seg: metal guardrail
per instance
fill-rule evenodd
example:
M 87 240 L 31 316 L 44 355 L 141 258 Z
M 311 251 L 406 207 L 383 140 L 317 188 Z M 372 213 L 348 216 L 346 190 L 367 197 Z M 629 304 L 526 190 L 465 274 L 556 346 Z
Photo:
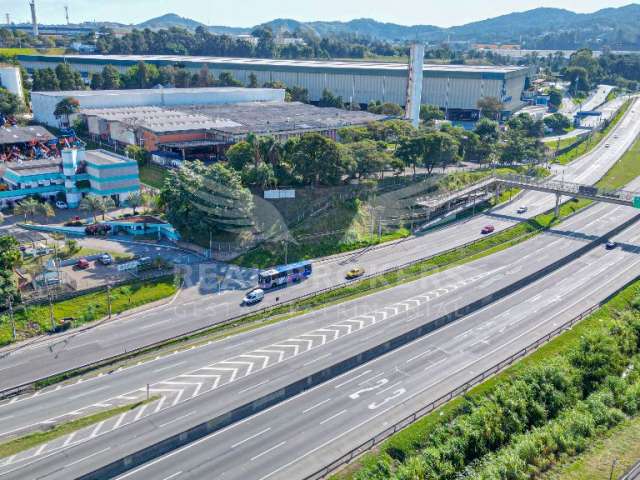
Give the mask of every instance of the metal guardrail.
M 532 343 L 477 375 L 470 380 L 407 416 L 351 450 L 321 469 L 305 477 L 304 480 L 321 480 L 339 468 L 349 463 L 354 459 L 418 420 L 455 398 L 465 393 L 471 388 L 479 384 L 510 366 L 516 361 L 526 356 L 559 335 L 568 330 L 599 309 L 612 298 L 630 285 L 637 281 L 640 276 L 633 279 L 599 302 Z M 635 480 L 640 477 L 640 463 L 637 470 L 632 470 L 630 474 L 635 471 L 635 476 L 623 477 L 619 480 Z
M 640 462 L 638 462 L 626 473 L 622 475 L 619 479 L 620 480 L 639 480 L 640 478 Z
M 128 359 L 144 353 L 193 336 L 204 334 L 211 329 L 231 324 L 256 315 L 260 315 L 281 307 L 290 305 L 355 284 L 347 281 L 332 286 L 290 299 L 277 305 L 269 306 L 227 319 L 223 321 L 188 331 L 172 337 L 120 354 L 79 366 L 19 385 L 0 390 L 0 400 L 13 396 L 36 390 L 38 385 L 53 377 L 65 377 L 77 372 L 86 372 Z M 463 244 L 435 254 L 424 257 L 375 273 L 360 277 L 359 282 L 373 279 L 387 274 L 396 272 L 406 268 L 452 252 L 461 249 L 468 248 L 493 236 L 489 235 Z M 491 245 L 477 253 L 492 249 L 499 245 L 511 243 L 545 230 L 545 227 L 505 241 L 501 244 Z M 574 211 L 562 220 L 566 221 L 579 213 L 585 212 L 585 208 Z M 448 263 L 435 265 L 422 273 L 437 270 Z M 90 325 L 87 329 L 94 328 Z M 12 350 L 4 354 L 10 354 Z

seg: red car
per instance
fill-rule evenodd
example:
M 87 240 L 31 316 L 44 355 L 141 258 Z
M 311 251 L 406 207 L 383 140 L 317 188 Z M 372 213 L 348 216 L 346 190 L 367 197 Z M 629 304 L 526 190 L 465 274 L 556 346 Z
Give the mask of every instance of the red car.
M 88 260 L 84 258 L 80 258 L 76 264 L 75 267 L 82 270 L 86 269 L 90 267 L 90 264 Z
M 481 234 L 488 234 L 493 233 L 495 229 L 493 225 L 488 225 L 484 227 L 483 227 L 481 231 Z

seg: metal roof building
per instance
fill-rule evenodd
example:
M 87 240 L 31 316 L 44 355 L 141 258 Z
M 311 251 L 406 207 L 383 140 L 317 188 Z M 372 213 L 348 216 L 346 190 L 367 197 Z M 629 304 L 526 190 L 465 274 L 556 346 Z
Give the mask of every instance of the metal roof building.
M 259 84 L 282 80 L 287 86 L 299 86 L 308 89 L 311 101 L 317 101 L 325 88 L 347 101 L 366 103 L 376 100 L 404 105 L 407 91 L 408 65 L 401 63 L 388 63 L 357 61 L 324 61 L 290 60 L 153 55 L 77 55 L 70 56 L 18 55 L 18 59 L 27 70 L 32 71 L 65 62 L 87 77 L 92 73 L 101 71 L 105 65 L 110 64 L 123 71 L 141 61 L 161 67 L 167 65 L 180 66 L 197 73 L 205 63 L 215 76 L 228 71 L 237 79 L 247 84 L 252 73 L 256 75 Z M 510 112 L 522 106 L 520 99 L 529 70 L 525 67 L 504 66 L 436 65 L 424 64 L 422 103 L 435 105 L 448 110 L 477 110 L 478 98 L 490 96 L 498 98 L 505 104 L 505 111 Z
M 227 87 L 215 87 L 211 88 L 162 88 L 142 89 L 55 91 L 32 92 L 31 97 L 34 120 L 52 126 L 59 126 L 60 119 L 53 114 L 59 101 L 66 97 L 72 97 L 78 100 L 81 108 L 112 108 L 141 106 L 146 107 L 160 106 L 164 107 L 195 104 L 204 105 L 213 105 L 243 102 L 276 101 L 283 101 L 285 96 L 284 89 Z

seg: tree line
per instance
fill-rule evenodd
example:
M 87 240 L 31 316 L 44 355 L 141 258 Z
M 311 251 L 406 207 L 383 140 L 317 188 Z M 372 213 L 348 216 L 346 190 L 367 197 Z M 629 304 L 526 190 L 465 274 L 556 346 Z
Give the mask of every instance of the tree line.
M 140 30 L 136 29 L 120 37 L 115 35 L 109 30 L 104 30 L 96 42 L 97 50 L 103 54 L 155 54 L 178 55 L 231 56 L 253 58 L 283 58 L 294 59 L 317 58 L 364 58 L 371 55 L 382 55 L 386 56 L 405 55 L 408 51 L 408 47 L 350 34 L 338 34 L 320 37 L 310 32 L 298 31 L 290 35 L 295 38 L 299 38 L 304 41 L 279 44 L 271 28 L 261 26 L 253 30 L 252 35 L 258 40 L 254 43 L 243 38 L 238 38 L 223 34 L 213 34 L 203 27 L 198 27 L 194 32 L 178 27 L 154 31 L 149 29 Z
M 465 161 L 480 163 L 537 163 L 544 158 L 544 147 L 540 139 L 543 135 L 544 125 L 525 114 L 516 116 L 506 122 L 506 128 L 501 129 L 496 121 L 483 117 L 472 132 L 446 124 L 439 127 L 435 125 L 436 107 L 424 107 L 423 112 L 423 124 L 417 129 L 404 120 L 391 120 L 341 128 L 338 132 L 336 140 L 317 133 L 308 133 L 282 142 L 271 136 L 248 135 L 246 139 L 231 146 L 226 153 L 227 161 L 209 165 L 188 161 L 179 169 L 170 173 L 160 193 L 168 218 L 186 238 L 202 240 L 210 232 L 237 232 L 249 226 L 253 207 L 251 192 L 280 187 L 312 187 L 335 186 L 355 181 L 376 181 L 389 172 L 398 176 L 410 168 L 415 176 L 419 168 L 428 176 L 436 170 Z

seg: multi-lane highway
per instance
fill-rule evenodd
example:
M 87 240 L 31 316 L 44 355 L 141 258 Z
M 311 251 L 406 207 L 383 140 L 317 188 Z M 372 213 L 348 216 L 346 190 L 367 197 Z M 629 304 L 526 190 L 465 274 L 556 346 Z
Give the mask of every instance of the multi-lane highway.
M 8 478 L 35 478 L 44 473 L 52 478 L 70 478 L 139 448 L 270 392 L 355 353 L 455 309 L 541 269 L 636 214 L 630 209 L 597 204 L 549 233 L 485 259 L 359 300 L 318 312 L 126 370 L 0 406 L 3 436 L 29 425 L 54 421 L 57 414 L 68 418 L 112 405 L 129 402 L 146 397 L 146 384 L 165 399 L 87 430 L 6 460 L 2 470 Z M 493 362 L 512 345 L 531 340 L 540 329 L 522 330 L 522 326 L 494 322 L 501 314 L 524 321 L 547 308 L 566 307 L 555 316 L 572 313 L 637 274 L 634 248 L 628 247 L 607 254 L 600 248 L 526 288 L 528 298 L 512 303 L 524 289 L 442 330 L 451 333 L 467 324 L 467 329 L 448 339 L 454 346 L 476 336 L 475 325 L 468 321 L 491 310 L 486 330 L 493 335 L 462 350 L 429 348 L 418 353 L 414 361 L 438 364 L 437 372 L 450 373 L 438 386 L 478 369 L 471 368 L 451 373 L 442 364 L 463 365 L 449 356 L 456 351 L 470 360 L 486 346 L 501 347 L 482 358 Z M 307 402 L 306 411 L 317 397 L 322 404 L 302 414 L 322 415 L 331 411 L 332 415 L 319 420 L 315 437 L 303 445 L 310 447 L 335 432 L 332 421 L 344 416 L 338 423 L 344 431 L 331 447 L 343 451 L 354 439 L 380 427 L 375 420 L 357 413 L 367 414 L 382 407 L 333 410 L 331 397 L 325 396 L 328 383 L 286 403 Z M 607 170 L 631 143 L 638 132 L 634 107 L 612 135 L 609 148 L 600 147 L 600 157 L 590 156 L 567 168 L 564 174 L 585 183 L 594 181 Z M 240 478 L 240 470 L 254 468 L 264 471 L 257 460 L 269 458 L 272 452 L 282 458 L 276 476 L 288 469 L 289 457 L 305 453 L 285 446 L 290 440 L 284 439 L 249 458 L 257 463 L 235 466 L 231 461 L 219 478 Z M 415 376 L 411 388 L 395 386 L 397 379 L 384 377 L 396 391 L 406 390 L 383 404 L 391 407 L 413 395 L 416 402 L 439 391 L 437 386 L 420 392 L 425 380 Z M 382 250 L 387 263 L 391 251 L 406 263 L 406 252 L 418 245 L 424 247 L 437 235 L 455 232 L 454 227 Z M 545 195 L 530 193 L 521 198 L 534 210 L 547 210 Z M 279 430 L 267 426 L 250 440 L 223 444 L 251 447 L 253 438 L 264 437 L 257 446 Z M 204 441 L 193 446 L 182 472 L 194 470 L 199 456 L 194 449 Z M 36 358 L 40 345 L 7 358 Z M 616 273 L 600 284 L 589 280 L 609 269 Z M 620 238 L 633 244 L 639 231 L 634 227 Z M 112 326 L 115 322 L 79 335 L 83 340 Z M 577 290 L 584 295 L 574 305 L 565 301 Z M 491 215 L 507 217 L 516 206 L 508 206 Z M 293 463 L 294 468 L 312 468 L 315 464 L 306 461 Z M 383 358 L 422 348 L 410 345 Z M 367 392 L 387 393 L 387 382 Z M 516 337 L 511 343 L 500 334 L 512 330 Z M 254 418 L 267 418 L 281 406 Z M 566 280 L 566 290 L 558 287 L 560 278 Z M 255 425 L 252 418 L 239 425 Z M 439 331 L 426 338 L 447 335 Z M 235 426 L 217 435 L 237 431 Z M 547 295 L 550 288 L 556 288 L 555 295 Z M 393 415 L 385 409 L 385 421 Z M 368 366 L 388 361 L 380 359 Z M 514 221 L 506 217 L 506 225 Z
M 209 295 L 184 303 L 178 299 L 167 305 L 147 312 L 131 315 L 81 331 L 74 331 L 51 338 L 39 339 L 29 344 L 0 350 L 2 357 L 2 375 L 0 379 L 0 388 L 10 387 L 168 338 L 187 331 L 221 321 L 242 313 L 273 304 L 298 296 L 343 282 L 345 273 L 355 261 L 364 267 L 369 274 L 431 255 L 481 237 L 480 231 L 484 225 L 491 223 L 497 231 L 507 228 L 522 218 L 534 215 L 553 207 L 553 196 L 528 191 L 517 202 L 498 208 L 486 215 L 481 215 L 464 222 L 387 246 L 352 255 L 326 260 L 316 264 L 314 276 L 302 284 L 267 295 L 264 303 L 251 308 L 241 307 L 240 302 L 243 292 L 226 292 L 222 295 Z M 634 105 L 616 127 L 609 138 L 587 155 L 556 172 L 567 180 L 583 183 L 592 183 L 602 176 L 629 147 L 640 131 L 640 113 Z M 517 215 L 516 210 L 521 205 L 526 205 L 530 208 L 525 216 Z M 616 99 L 608 109 L 612 110 L 622 103 L 623 99 Z M 207 272 L 197 272 L 199 278 L 207 278 Z
M 165 402 L 150 405 L 147 412 L 136 411 L 109 422 L 9 459 L 3 469 L 9 478 L 39 478 L 68 478 L 196 424 L 203 422 L 261 395 L 281 388 L 294 380 L 338 361 L 455 309 L 543 268 L 636 214 L 631 208 L 597 205 L 565 222 L 554 231 L 487 258 L 323 312 L 319 312 L 235 339 L 228 352 L 224 342 L 185 352 L 172 360 L 159 360 L 152 365 L 123 371 L 108 378 L 101 378 L 2 406 L 0 410 L 8 425 L 18 426 L 33 421 L 49 420 L 38 413 L 46 405 L 48 411 L 82 413 L 82 405 L 115 403 L 114 393 L 132 402 L 145 396 L 144 381 L 152 382 L 151 391 L 165 395 Z M 542 317 L 529 318 L 528 314 L 559 307 L 562 314 L 572 313 L 588 302 L 589 296 L 607 292 L 637 274 L 634 249 L 626 247 L 606 255 L 601 247 L 548 277 L 527 287 L 525 297 L 519 292 L 468 318 L 488 312 L 488 327 L 459 323 L 472 329 L 447 338 L 452 345 L 475 336 L 476 329 L 515 335 L 514 346 L 529 340 L 545 329 L 524 330 L 514 318 L 540 321 Z M 417 353 L 423 362 L 438 362 L 438 371 L 451 373 L 450 367 L 463 364 L 448 358 L 446 349 Z M 460 351 L 460 355 L 472 354 L 485 348 L 503 345 L 499 351 L 509 351 L 510 343 L 501 335 L 489 335 L 488 339 Z M 344 408 L 335 412 L 336 417 L 345 415 L 339 427 L 352 427 L 363 418 Z M 366 421 L 363 428 L 349 429 L 343 441 L 331 445 L 345 449 L 355 434 L 365 435 L 372 427 Z M 324 427 L 331 421 L 320 418 L 316 438 L 320 440 L 335 432 L 335 425 Z M 590 280 L 609 268 L 617 274 L 601 285 Z M 576 290 L 586 295 L 571 308 L 565 301 Z M 331 402 L 322 397 L 317 402 L 324 402 L 314 415 L 323 415 Z M 311 406 L 310 392 L 288 403 L 301 402 Z M 402 393 L 384 403 L 390 406 L 408 398 Z M 480 370 L 465 368 L 448 379 Z M 481 359 L 492 361 L 501 358 L 496 351 Z M 495 320 L 501 315 L 509 317 L 508 325 Z M 431 395 L 440 391 L 435 388 L 417 394 Z M 456 332 L 459 326 L 445 327 L 444 332 Z M 408 384 L 426 386 L 421 378 Z M 410 346 L 401 350 L 415 353 L 417 347 Z M 298 455 L 300 451 L 287 448 L 287 454 Z M 265 468 L 255 463 L 240 467 Z M 265 456 L 255 451 L 256 460 Z M 233 472 L 234 465 L 231 461 L 227 467 Z M 614 261 L 625 268 L 612 267 Z M 548 289 L 555 289 L 554 295 L 548 295 Z M 230 473 L 228 478 L 243 478 Z M 558 286 L 561 278 L 567 285 Z M 395 377 L 388 379 L 395 386 Z M 324 391 L 322 386 L 312 392 Z M 237 446 L 244 445 L 240 437 Z

